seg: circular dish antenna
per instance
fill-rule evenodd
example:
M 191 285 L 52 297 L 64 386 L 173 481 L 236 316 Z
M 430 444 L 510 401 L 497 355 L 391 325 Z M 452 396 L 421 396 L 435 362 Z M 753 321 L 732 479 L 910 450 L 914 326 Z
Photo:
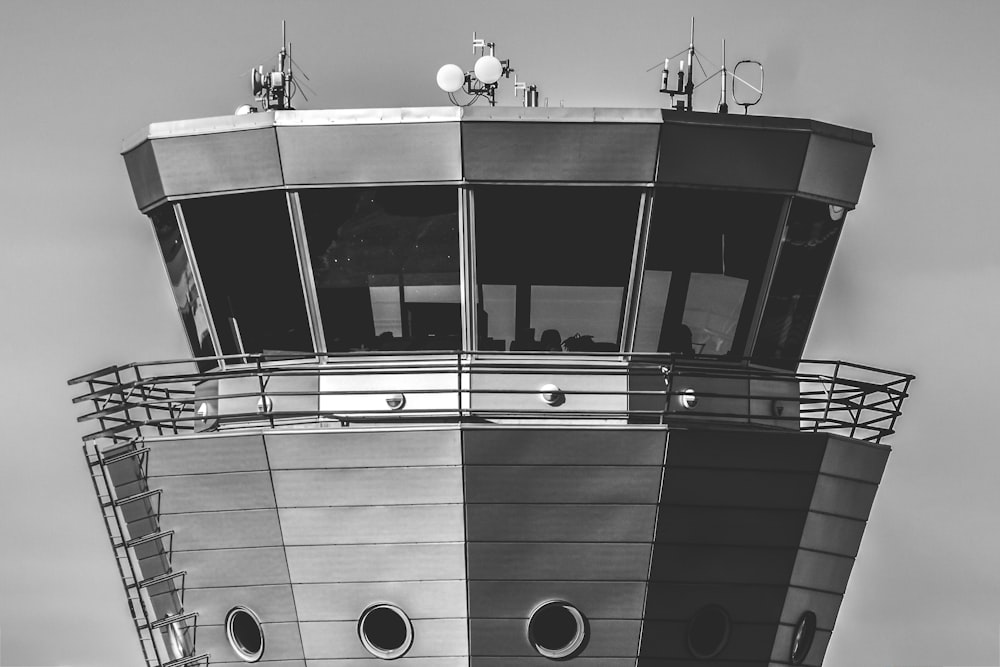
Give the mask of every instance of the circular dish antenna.
M 478 59 L 474 66 L 474 70 L 476 78 L 483 83 L 488 84 L 496 83 L 503 74 L 503 66 L 500 60 L 494 56 L 488 55 L 484 55 Z
M 256 97 L 260 95 L 263 90 L 263 83 L 260 71 L 256 68 L 252 68 L 250 72 L 250 76 L 252 95 Z
M 439 87 L 444 91 L 450 93 L 454 93 L 461 89 L 465 82 L 465 73 L 461 68 L 453 64 L 447 64 L 438 69 L 436 80 Z
M 252 113 L 252 108 L 249 104 L 245 104 L 238 106 L 235 110 L 234 115 L 247 115 Z

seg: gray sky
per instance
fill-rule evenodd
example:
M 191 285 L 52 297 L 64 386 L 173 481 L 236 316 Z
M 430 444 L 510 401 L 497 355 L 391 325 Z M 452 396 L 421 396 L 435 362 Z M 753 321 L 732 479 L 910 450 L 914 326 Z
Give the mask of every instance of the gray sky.
M 993 386 L 1000 371 L 1000 220 L 995 182 L 1000 145 L 998 85 L 1000 2 L 702 2 L 451 2 L 366 0 L 330 2 L 67 2 L 4 0 L 0 6 L 0 56 L 4 92 L 0 115 L 0 360 L 7 379 L 0 387 L 5 416 L 0 433 L 0 665 L 136 665 L 141 657 L 80 449 L 82 433 L 65 379 L 113 363 L 187 356 L 188 352 L 149 225 L 137 211 L 120 155 L 121 139 L 151 122 L 227 114 L 248 99 L 245 74 L 252 64 L 270 64 L 280 39 L 280 18 L 287 19 L 296 57 L 317 93 L 303 108 L 445 105 L 433 79 L 441 63 L 471 67 L 470 33 L 477 29 L 555 106 L 658 106 L 658 73 L 644 70 L 686 45 L 690 15 L 697 16 L 699 48 L 718 61 L 716 44 L 727 37 L 730 60 L 753 56 L 766 64 L 767 92 L 755 113 L 812 118 L 874 132 L 876 146 L 858 209 L 849 217 L 807 353 L 814 358 L 840 358 L 919 374 L 892 443 L 894 447 L 829 650 L 826 665 L 997 665 L 1000 624 L 1000 540 L 995 529 L 1000 503 Z M 714 87 L 695 104 L 706 111 L 714 105 Z M 515 104 L 510 84 L 501 87 L 501 104 Z

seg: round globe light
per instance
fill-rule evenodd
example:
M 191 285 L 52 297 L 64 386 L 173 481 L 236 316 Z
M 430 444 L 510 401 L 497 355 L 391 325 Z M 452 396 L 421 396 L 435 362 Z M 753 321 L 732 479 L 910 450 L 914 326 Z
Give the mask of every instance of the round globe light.
M 438 69 L 436 80 L 439 87 L 444 91 L 450 93 L 454 93 L 461 89 L 465 81 L 465 74 L 461 68 L 453 64 L 447 64 Z
M 474 67 L 474 71 L 477 79 L 485 84 L 492 84 L 497 82 L 503 73 L 503 66 L 500 60 L 491 55 L 484 55 L 477 60 Z

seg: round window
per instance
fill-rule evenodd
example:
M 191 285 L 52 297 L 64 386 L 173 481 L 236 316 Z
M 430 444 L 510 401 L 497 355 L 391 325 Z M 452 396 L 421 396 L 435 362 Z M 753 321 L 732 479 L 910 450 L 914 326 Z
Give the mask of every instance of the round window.
M 528 639 L 537 652 L 546 658 L 557 659 L 568 658 L 580 652 L 586 643 L 588 632 L 586 619 L 578 609 L 569 603 L 558 601 L 550 601 L 541 605 L 531 614 L 528 625 Z
M 811 648 L 816 633 L 817 621 L 816 615 L 811 611 L 807 611 L 802 614 L 797 624 L 793 635 L 790 652 L 790 660 L 793 665 L 799 665 L 803 663 L 807 656 Z
M 247 662 L 256 662 L 261 659 L 264 651 L 264 636 L 260 620 L 254 612 L 246 607 L 238 606 L 233 608 L 228 612 L 225 623 L 228 640 L 233 649 L 241 659 Z
M 728 614 L 720 605 L 709 605 L 699 610 L 692 619 L 688 627 L 687 640 L 689 649 L 693 656 L 700 659 L 706 659 L 715 657 L 721 653 L 725 647 L 730 635 L 731 623 Z
M 403 656 L 409 649 L 413 640 L 413 631 L 411 622 L 405 613 L 399 608 L 393 605 L 385 604 L 380 604 L 368 608 L 362 615 L 359 621 L 359 636 L 366 649 L 375 656 L 382 659 L 394 659 Z

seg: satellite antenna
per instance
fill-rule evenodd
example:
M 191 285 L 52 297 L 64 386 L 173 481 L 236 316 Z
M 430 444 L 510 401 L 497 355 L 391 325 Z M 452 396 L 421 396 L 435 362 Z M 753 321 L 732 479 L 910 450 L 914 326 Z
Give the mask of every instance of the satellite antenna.
M 732 80 L 732 97 L 737 104 L 744 107 L 744 114 L 748 113 L 749 107 L 759 103 L 763 94 L 763 66 L 758 60 L 740 60 L 731 72 L 727 67 L 726 41 L 722 42 L 722 64 L 720 68 L 694 47 L 694 21 L 692 17 L 690 42 L 688 47 L 669 58 L 665 59 L 662 66 L 660 92 L 670 95 L 672 109 L 680 111 L 692 111 L 694 91 L 720 74 L 720 93 L 717 110 L 721 114 L 729 113 L 727 80 Z M 702 63 L 702 57 L 716 70 L 695 85 L 694 78 L 694 64 L 697 63 L 703 74 L 707 71 Z M 747 70 L 754 66 L 760 74 L 756 85 L 736 73 L 742 65 Z M 686 53 L 687 61 L 681 58 L 677 72 L 675 86 L 671 88 L 670 60 Z M 752 91 L 748 98 L 740 99 L 745 89 Z M 742 84 L 739 89 L 741 94 L 737 94 L 737 82 Z M 655 65 L 649 69 L 654 69 L 659 65 Z M 752 74 L 745 75 L 754 78 Z
M 437 85 L 448 94 L 450 102 L 457 106 L 468 106 L 485 97 L 491 106 L 496 106 L 496 89 L 501 78 L 508 78 L 516 72 L 510 65 L 510 60 L 499 60 L 495 55 L 495 43 L 480 38 L 473 32 L 473 54 L 480 53 L 472 71 L 465 71 L 457 65 L 447 63 L 437 71 Z M 538 91 L 537 86 L 518 81 L 515 73 L 514 95 L 524 92 L 524 107 L 538 107 Z M 459 90 L 472 97 L 468 102 L 461 103 L 454 96 Z
M 250 70 L 250 83 L 251 93 L 258 106 L 242 105 L 236 109 L 237 116 L 262 110 L 292 110 L 292 97 L 300 91 L 293 69 L 293 61 L 291 55 L 291 44 L 286 41 L 286 23 L 282 19 L 282 43 L 277 55 L 277 66 L 266 73 L 262 64 Z M 308 100 L 303 92 L 303 98 Z

